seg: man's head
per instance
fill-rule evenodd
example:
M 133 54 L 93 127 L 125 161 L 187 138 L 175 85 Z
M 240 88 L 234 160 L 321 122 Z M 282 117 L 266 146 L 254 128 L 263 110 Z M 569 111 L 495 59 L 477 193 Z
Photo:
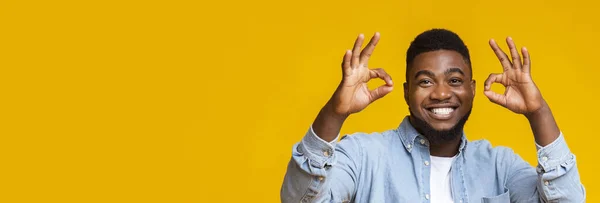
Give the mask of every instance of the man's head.
M 469 51 L 458 35 L 448 30 L 440 29 L 432 29 L 417 36 L 411 44 L 407 52 L 406 65 L 406 83 L 404 83 L 404 91 L 405 99 L 409 107 L 411 124 L 433 144 L 441 144 L 450 140 L 454 140 L 462 133 L 463 127 L 471 112 L 475 90 L 475 82 L 472 78 L 472 72 Z

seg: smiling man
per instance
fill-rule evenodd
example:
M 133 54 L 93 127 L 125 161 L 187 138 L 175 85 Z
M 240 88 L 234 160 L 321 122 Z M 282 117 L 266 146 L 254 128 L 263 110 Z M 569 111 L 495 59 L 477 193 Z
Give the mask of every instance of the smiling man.
M 442 29 L 433 29 L 418 35 L 408 48 L 406 63 L 406 81 L 403 85 L 405 102 L 409 105 L 410 115 L 405 118 L 397 129 L 371 134 L 357 133 L 343 138 L 336 143 L 342 125 L 349 115 L 359 112 L 376 100 L 391 92 L 395 86 L 390 76 L 382 69 L 368 69 L 368 60 L 380 38 L 379 33 L 375 34 L 365 48 L 361 51 L 364 36 L 359 34 L 352 51 L 348 50 L 344 56 L 342 65 L 343 79 L 329 101 L 322 109 L 303 139 L 293 147 L 293 152 L 281 190 L 281 202 L 456 202 L 585 202 L 585 190 L 580 180 L 574 155 L 570 151 L 561 132 L 558 127 L 548 106 L 530 75 L 530 57 L 526 48 L 522 48 L 522 60 L 512 39 L 506 38 L 512 60 L 500 49 L 494 40 L 490 40 L 490 45 L 503 67 L 503 73 L 491 74 L 484 84 L 484 93 L 489 100 L 527 118 L 530 124 L 536 143 L 538 159 L 538 165 L 535 169 L 508 148 L 500 147 L 493 148 L 487 140 L 468 141 L 462 130 L 470 115 L 477 83 L 472 78 L 472 70 L 469 52 L 462 40 L 453 32 Z M 367 82 L 375 78 L 383 79 L 386 84 L 373 90 L 368 89 Z M 491 91 L 491 83 L 499 83 L 505 86 L 505 94 L 499 94 Z

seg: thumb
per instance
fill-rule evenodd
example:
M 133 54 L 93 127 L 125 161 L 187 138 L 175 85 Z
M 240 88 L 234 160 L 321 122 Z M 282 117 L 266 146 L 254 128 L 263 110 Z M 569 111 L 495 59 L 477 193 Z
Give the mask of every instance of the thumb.
M 485 96 L 492 102 L 496 104 L 500 105 L 504 107 L 506 107 L 506 99 L 505 95 L 499 94 L 490 90 L 485 90 L 484 93 Z
M 371 102 L 373 102 L 383 97 L 389 93 L 393 90 L 393 86 L 385 85 L 383 85 L 375 89 L 370 91 L 371 99 L 372 99 Z

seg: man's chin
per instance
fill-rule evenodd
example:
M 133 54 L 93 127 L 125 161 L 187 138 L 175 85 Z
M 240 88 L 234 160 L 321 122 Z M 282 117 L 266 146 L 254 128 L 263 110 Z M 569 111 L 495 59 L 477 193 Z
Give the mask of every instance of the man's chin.
M 457 121 L 448 122 L 426 121 L 422 119 L 411 114 L 411 123 L 415 129 L 429 140 L 431 144 L 437 145 L 446 143 L 450 141 L 458 139 L 462 136 L 463 128 L 470 115 L 471 111 L 470 110 L 467 114 Z
M 457 122 L 453 122 L 451 123 L 430 123 L 431 128 L 437 131 L 447 131 L 451 130 L 455 128 L 457 124 Z

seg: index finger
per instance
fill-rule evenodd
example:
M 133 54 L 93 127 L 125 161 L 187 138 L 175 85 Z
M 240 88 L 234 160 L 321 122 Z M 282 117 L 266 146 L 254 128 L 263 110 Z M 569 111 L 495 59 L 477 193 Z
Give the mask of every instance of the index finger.
M 380 36 L 379 32 L 376 32 L 372 38 L 370 40 L 368 44 L 362 52 L 361 51 L 360 58 L 360 63 L 363 64 L 368 64 L 368 61 L 374 50 L 380 38 Z

